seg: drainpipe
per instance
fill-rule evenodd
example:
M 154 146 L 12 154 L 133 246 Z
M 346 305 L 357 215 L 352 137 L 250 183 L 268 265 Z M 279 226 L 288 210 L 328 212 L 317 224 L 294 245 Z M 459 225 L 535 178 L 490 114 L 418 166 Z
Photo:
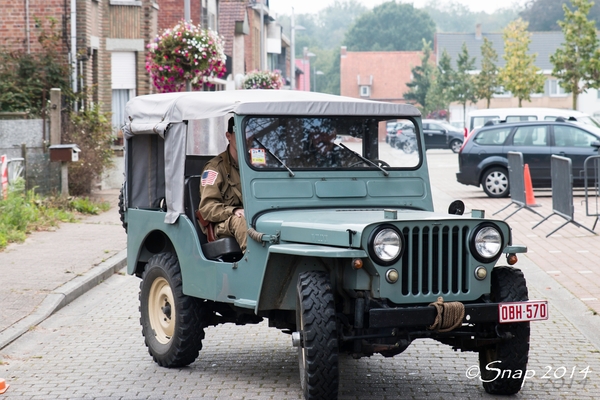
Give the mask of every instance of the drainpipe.
M 76 0 L 71 0 L 70 4 L 71 10 L 70 9 L 71 25 L 71 45 L 70 60 L 72 71 L 72 87 L 73 93 L 78 93 L 77 72 L 77 43 L 76 20 L 77 16 L 76 9 Z M 74 105 L 74 110 L 77 111 L 78 106 L 76 101 Z
M 25 1 L 26 21 L 26 30 L 27 50 L 27 54 L 30 54 L 31 51 L 30 46 L 30 29 L 29 10 L 29 0 Z

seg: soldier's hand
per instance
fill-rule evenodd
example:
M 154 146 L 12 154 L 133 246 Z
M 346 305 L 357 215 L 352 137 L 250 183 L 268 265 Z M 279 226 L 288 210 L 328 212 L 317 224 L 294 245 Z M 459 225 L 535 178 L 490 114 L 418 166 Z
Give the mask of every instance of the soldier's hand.
M 239 218 L 244 217 L 245 217 L 244 210 L 243 208 L 235 208 L 233 214 Z

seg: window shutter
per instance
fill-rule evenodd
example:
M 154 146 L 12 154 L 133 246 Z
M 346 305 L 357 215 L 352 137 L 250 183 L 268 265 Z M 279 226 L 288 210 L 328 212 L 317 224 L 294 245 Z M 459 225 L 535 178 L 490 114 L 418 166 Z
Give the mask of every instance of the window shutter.
M 136 61 L 135 52 L 113 52 L 111 55 L 111 67 L 112 89 L 136 89 Z

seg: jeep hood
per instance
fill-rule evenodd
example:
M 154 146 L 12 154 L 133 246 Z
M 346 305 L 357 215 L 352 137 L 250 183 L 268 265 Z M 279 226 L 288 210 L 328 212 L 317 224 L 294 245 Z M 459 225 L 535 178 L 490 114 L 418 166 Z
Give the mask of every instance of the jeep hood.
M 426 211 L 394 209 L 397 214 L 395 218 L 391 218 L 391 212 L 387 212 L 382 209 L 361 210 L 347 209 L 328 209 L 316 210 L 305 210 L 275 211 L 259 216 L 256 221 L 256 230 L 264 234 L 274 235 L 279 233 L 281 243 L 299 243 L 325 245 L 345 247 L 360 248 L 363 234 L 367 227 L 375 224 L 390 223 L 405 221 L 424 221 L 428 220 L 435 221 L 453 219 L 464 219 L 464 216 L 457 216 Z M 353 231 L 352 235 L 349 231 Z

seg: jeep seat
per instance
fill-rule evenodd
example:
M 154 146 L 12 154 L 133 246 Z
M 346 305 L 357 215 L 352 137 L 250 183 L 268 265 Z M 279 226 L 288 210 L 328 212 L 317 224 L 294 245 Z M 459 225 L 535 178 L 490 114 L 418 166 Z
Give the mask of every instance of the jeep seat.
M 186 178 L 185 183 L 185 188 L 186 192 L 185 199 L 185 210 L 188 217 L 193 223 L 201 243 L 202 251 L 205 257 L 210 260 L 229 262 L 235 262 L 240 260 L 243 256 L 241 249 L 234 237 L 227 237 L 219 239 L 215 239 L 211 229 L 207 227 L 207 232 L 210 232 L 208 236 L 204 234 L 197 219 L 196 214 L 200 201 L 200 195 L 199 188 L 201 175 L 194 175 Z

